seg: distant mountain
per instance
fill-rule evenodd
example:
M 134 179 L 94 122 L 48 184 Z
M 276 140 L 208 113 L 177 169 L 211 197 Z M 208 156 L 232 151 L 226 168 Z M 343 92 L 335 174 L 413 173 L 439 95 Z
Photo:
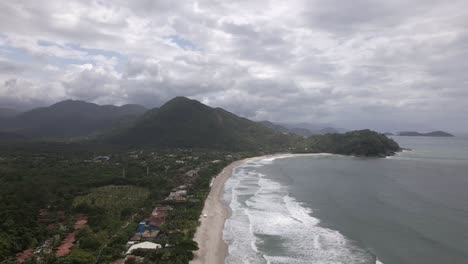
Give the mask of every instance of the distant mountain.
M 295 127 L 294 128 L 290 128 L 289 131 L 290 133 L 298 135 L 305 137 L 307 137 L 318 134 L 319 133 L 315 133 L 305 128 L 301 128 Z
M 10 118 L 15 116 L 19 114 L 19 112 L 13 109 L 7 108 L 0 108 L 0 118 Z
M 11 142 L 12 141 L 20 141 L 28 139 L 24 136 L 13 132 L 1 132 L 0 130 L 0 142 L 5 141 Z
M 135 105 L 125 105 L 120 107 L 111 105 L 99 105 L 82 101 L 66 100 L 47 107 L 43 107 L 34 109 L 4 120 L 0 126 L 0 131 L 4 131 L 12 132 L 32 138 L 58 139 L 78 137 L 86 137 L 120 126 L 127 125 L 147 111 L 143 106 Z
M 454 135 L 443 131 L 433 131 L 435 132 L 426 133 L 425 136 L 438 137 L 454 137 Z
M 443 131 L 435 131 L 427 133 L 422 133 L 410 131 L 405 131 L 397 133 L 400 136 L 418 136 L 437 137 L 452 137 L 455 136 L 451 134 Z
M 291 137 L 277 133 L 263 125 L 235 115 L 221 108 L 212 108 L 197 101 L 182 97 L 176 97 L 165 104 L 157 110 L 150 110 L 138 120 L 134 126 L 126 131 L 110 138 L 111 142 L 134 145 L 166 147 L 214 148 L 223 149 L 253 149 L 251 148 L 285 145 Z
M 390 132 L 385 132 L 384 135 L 389 136 L 394 136 L 394 134 Z
M 324 128 L 319 130 L 319 133 L 322 134 L 332 134 L 341 133 L 338 129 L 331 127 L 326 127 Z M 343 130 L 342 132 L 344 132 Z
M 305 123 L 300 123 L 296 124 L 288 123 L 281 124 L 268 121 L 260 121 L 259 123 L 275 131 L 280 133 L 284 133 L 293 134 L 305 137 L 309 137 L 313 135 L 318 135 L 329 134 L 340 133 L 344 131 L 340 131 L 332 127 L 324 125 L 316 125 Z
M 344 129 L 338 128 L 331 124 L 325 123 L 281 123 L 279 124 L 290 129 L 297 129 L 299 128 L 308 130 L 310 134 L 305 136 L 315 135 L 330 134 L 339 133 L 343 133 L 347 131 Z
M 290 129 L 287 128 L 281 125 L 268 121 L 259 121 L 258 123 L 276 132 L 281 133 L 290 133 Z

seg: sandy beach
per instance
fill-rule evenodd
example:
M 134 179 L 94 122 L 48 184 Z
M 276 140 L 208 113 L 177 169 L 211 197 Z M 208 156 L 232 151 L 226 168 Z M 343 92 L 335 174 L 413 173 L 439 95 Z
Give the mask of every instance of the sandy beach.
M 211 190 L 205 202 L 203 213 L 207 215 L 207 217 L 201 217 L 201 223 L 197 230 L 194 239 L 198 244 L 199 250 L 194 253 L 194 259 L 189 263 L 198 264 L 219 264 L 224 263 L 224 260 L 228 252 L 228 247 L 223 238 L 224 223 L 228 216 L 228 209 L 223 205 L 222 198 L 224 191 L 224 184 L 231 175 L 234 169 L 251 159 L 245 159 L 243 160 L 235 161 L 223 169 L 223 170 L 215 179 L 211 188 Z
M 224 185 L 227 180 L 232 174 L 234 169 L 250 161 L 255 160 L 269 158 L 283 158 L 297 156 L 322 155 L 324 154 L 276 154 L 243 159 L 232 163 L 223 169 L 223 170 L 215 179 L 211 188 L 211 190 L 206 200 L 202 214 L 206 214 L 208 216 L 200 218 L 201 223 L 197 230 L 194 239 L 198 244 L 199 250 L 194 253 L 194 259 L 189 263 L 196 264 L 222 264 L 228 254 L 228 247 L 223 238 L 224 223 L 229 216 L 229 212 L 223 201 Z

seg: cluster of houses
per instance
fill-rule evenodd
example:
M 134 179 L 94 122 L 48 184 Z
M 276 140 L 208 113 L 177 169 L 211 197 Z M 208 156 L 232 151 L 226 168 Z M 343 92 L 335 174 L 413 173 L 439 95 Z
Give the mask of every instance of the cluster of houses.
M 187 185 L 182 185 L 172 190 L 168 196 L 168 197 L 165 198 L 166 201 L 186 201 L 187 199 Z
M 40 255 L 54 253 L 58 257 L 65 256 L 69 254 L 76 240 L 76 235 L 79 230 L 86 226 L 88 221 L 87 216 L 78 213 L 75 217 L 78 219 L 74 222 L 73 231 L 69 233 L 62 239 L 60 235 L 56 234 L 52 237 L 46 240 L 40 245 L 34 249 L 27 249 L 21 252 L 16 255 L 16 263 L 23 263 L 27 260 L 34 257 L 39 260 Z M 46 209 L 40 209 L 38 216 L 38 221 L 43 224 L 46 224 L 49 231 L 54 230 L 65 224 L 66 217 L 63 211 L 60 211 L 53 213 Z M 59 241 L 60 243 L 56 249 L 55 247 Z
M 152 240 L 158 237 L 159 233 L 160 235 L 159 227 L 164 224 L 168 215 L 169 211 L 173 210 L 173 208 L 169 206 L 160 206 L 155 208 L 150 216 L 139 223 L 136 233 L 134 235 L 127 244 L 130 248 L 129 250 L 135 245 L 141 244 L 141 242 Z M 131 251 L 126 253 L 128 254 L 132 252 Z

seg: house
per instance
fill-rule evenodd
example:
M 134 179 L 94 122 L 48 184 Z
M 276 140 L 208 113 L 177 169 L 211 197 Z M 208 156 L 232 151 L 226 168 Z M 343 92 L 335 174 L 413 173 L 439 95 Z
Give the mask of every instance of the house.
M 158 236 L 159 232 L 158 230 L 153 230 L 149 229 L 151 230 L 146 230 L 142 235 L 142 240 L 150 240 L 156 238 Z
M 158 244 L 151 242 L 145 241 L 147 242 L 144 242 L 132 245 L 128 250 L 126 253 L 126 255 L 127 255 L 131 254 L 134 250 L 141 249 L 149 250 L 153 250 L 162 248 L 163 247 L 159 244 Z
M 134 236 L 130 238 L 130 241 L 133 242 L 138 242 L 142 240 L 142 235 L 140 234 L 135 234 Z
M 174 209 L 170 206 L 159 206 L 161 207 L 157 207 L 153 210 L 152 215 L 157 216 L 167 216 L 168 212 Z
M 178 190 L 170 193 L 169 196 L 164 200 L 181 201 L 185 201 L 187 199 L 186 194 L 187 196 L 187 191 L 185 190 Z
M 198 175 L 198 171 L 196 170 L 191 170 L 185 173 L 185 175 L 189 177 L 199 176 Z
M 108 156 L 98 156 L 93 159 L 94 162 L 98 162 L 109 161 L 110 159 L 110 157 Z
M 140 222 L 137 229 L 137 233 L 140 234 L 144 233 L 144 232 L 146 229 L 146 222 Z

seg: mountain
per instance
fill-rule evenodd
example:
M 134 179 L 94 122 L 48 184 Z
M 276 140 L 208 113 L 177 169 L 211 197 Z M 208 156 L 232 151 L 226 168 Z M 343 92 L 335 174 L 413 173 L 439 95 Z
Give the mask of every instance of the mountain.
M 261 121 L 257 123 L 259 123 L 266 127 L 271 129 L 276 132 L 286 134 L 292 134 L 304 137 L 308 137 L 314 135 L 319 133 L 314 133 L 309 130 L 305 128 L 289 126 L 290 127 L 268 121 Z
M 24 136 L 13 132 L 1 132 L 0 130 L 0 142 L 6 141 L 7 142 L 16 141 L 20 141 L 28 139 Z
M 281 133 L 290 133 L 290 130 L 287 128 L 281 125 L 268 121 L 259 121 L 258 123 L 276 132 Z
M 437 137 L 452 137 L 455 136 L 451 134 L 443 131 L 435 131 L 427 133 L 422 133 L 410 131 L 409 131 L 398 132 L 398 136 L 418 136 Z
M 288 134 L 292 134 L 300 136 L 307 137 L 313 135 L 313 133 L 307 129 L 303 128 L 296 128 L 298 127 L 289 128 L 285 126 L 275 123 L 268 121 L 260 121 L 258 123 L 278 133 Z
M 19 112 L 13 109 L 7 108 L 0 108 L 0 119 L 5 118 L 10 118 L 15 116 L 19 114 Z
M 259 123 L 275 131 L 275 132 L 282 133 L 293 134 L 305 137 L 309 137 L 313 135 L 331 134 L 344 132 L 329 126 L 327 126 L 324 124 L 320 125 L 316 125 L 307 123 L 297 123 L 299 124 L 285 123 L 281 124 L 268 121 L 260 121 Z
M 293 134 L 298 135 L 305 137 L 309 137 L 310 136 L 318 134 L 316 133 L 315 133 L 305 128 L 301 128 L 296 127 L 288 129 L 290 130 L 288 131 Z
M 334 134 L 316 135 L 303 140 L 306 142 L 300 148 L 296 148 L 296 152 L 323 152 L 359 156 L 376 156 L 381 157 L 391 155 L 401 150 L 398 144 L 393 140 L 382 134 L 367 129 L 365 130 L 361 130 L 348 132 L 341 134 Z
M 332 127 L 326 127 L 324 128 L 323 128 L 319 130 L 319 134 L 334 134 L 339 133 L 341 132 L 337 129 Z
M 289 129 L 297 130 L 298 132 L 298 129 L 303 129 L 308 131 L 308 133 L 303 136 L 318 135 L 327 134 L 342 133 L 347 131 L 345 129 L 337 128 L 334 125 L 326 123 L 281 123 L 279 124 Z
M 157 110 L 150 110 L 137 121 L 134 126 L 119 134 L 111 136 L 109 139 L 112 143 L 143 147 L 190 148 L 224 149 L 229 150 L 264 150 L 270 152 L 284 151 L 303 152 L 323 152 L 364 156 L 379 156 L 390 155 L 399 150 L 398 144 L 384 135 L 369 130 L 355 131 L 342 134 L 329 134 L 306 137 L 300 136 L 286 132 L 284 128 L 271 122 L 255 122 L 235 115 L 221 108 L 212 108 L 197 101 L 182 97 L 176 97 L 165 104 Z
M 432 132 L 426 133 L 425 136 L 436 137 L 454 137 L 454 135 L 443 131 L 434 131 Z
M 33 138 L 58 139 L 91 136 L 115 127 L 127 125 L 145 112 L 147 108 L 137 105 L 125 105 L 120 107 L 111 105 L 99 105 L 82 101 L 70 100 L 66 100 L 47 107 L 43 107 L 34 109 L 4 120 L 0 126 L 0 130 L 6 132 L 12 132 L 29 137 Z
M 176 97 L 165 104 L 157 110 L 150 110 L 138 120 L 134 126 L 126 131 L 110 138 L 112 142 L 117 143 L 144 146 L 206 148 L 229 149 L 239 150 L 250 149 L 261 147 L 278 146 L 285 146 L 292 137 L 275 132 L 263 125 L 235 115 L 221 108 L 212 108 L 197 101 L 182 97 Z

